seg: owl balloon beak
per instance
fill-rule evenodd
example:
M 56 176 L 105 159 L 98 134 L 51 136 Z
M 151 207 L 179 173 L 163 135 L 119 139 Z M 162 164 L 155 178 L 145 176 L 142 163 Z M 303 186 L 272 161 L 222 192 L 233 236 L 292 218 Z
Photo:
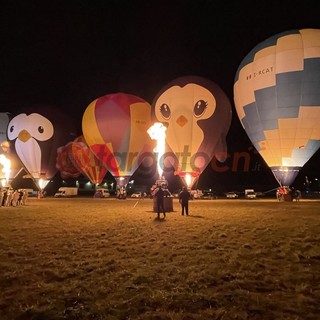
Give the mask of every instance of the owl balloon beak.
M 178 125 L 182 127 L 187 124 L 188 120 L 185 116 L 181 115 L 177 118 L 176 122 Z
M 18 139 L 22 141 L 23 142 L 24 142 L 28 141 L 31 137 L 31 136 L 27 130 L 23 130 L 19 132 Z

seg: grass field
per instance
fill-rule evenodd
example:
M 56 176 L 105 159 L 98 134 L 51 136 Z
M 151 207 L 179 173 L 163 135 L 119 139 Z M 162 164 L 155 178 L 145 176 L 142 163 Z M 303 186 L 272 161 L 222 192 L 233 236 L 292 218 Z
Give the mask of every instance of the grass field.
M 88 198 L 66 199 L 45 198 L 41 199 L 29 199 L 25 207 L 0 207 L 0 320 L 20 320 L 31 319 L 42 320 L 65 319 L 152 319 L 156 320 L 229 319 L 292 319 L 320 319 L 320 202 L 304 200 L 300 202 L 279 202 L 271 200 L 195 200 L 190 202 L 190 217 L 181 216 L 179 203 L 174 199 L 174 212 L 168 214 L 165 220 L 156 220 L 151 199 L 139 200 L 94 199 Z

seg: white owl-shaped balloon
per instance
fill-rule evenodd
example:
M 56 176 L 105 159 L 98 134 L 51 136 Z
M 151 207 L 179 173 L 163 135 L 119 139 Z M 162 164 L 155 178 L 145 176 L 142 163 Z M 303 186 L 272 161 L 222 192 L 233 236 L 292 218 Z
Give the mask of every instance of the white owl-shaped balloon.
M 7 134 L 9 140 L 15 140 L 15 150 L 20 159 L 31 176 L 36 179 L 41 177 L 41 163 L 42 151 L 38 142 L 39 141 L 47 141 L 54 135 L 54 129 L 52 123 L 46 118 L 37 113 L 33 113 L 29 115 L 24 114 L 20 114 L 12 119 L 9 124 Z
M 8 140 L 14 143 L 15 150 L 28 173 L 37 181 L 40 179 L 51 179 L 57 171 L 56 165 L 57 151 L 58 147 L 64 145 L 68 142 L 73 140 L 75 133 L 73 126 L 69 118 L 58 110 L 51 107 L 42 107 L 38 106 L 31 109 L 37 112 L 25 113 L 21 113 L 16 116 L 9 122 L 7 130 Z

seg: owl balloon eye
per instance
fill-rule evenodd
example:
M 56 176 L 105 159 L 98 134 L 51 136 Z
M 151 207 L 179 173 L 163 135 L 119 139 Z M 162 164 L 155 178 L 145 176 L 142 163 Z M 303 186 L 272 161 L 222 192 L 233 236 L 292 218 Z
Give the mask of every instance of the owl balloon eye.
M 169 106 L 168 105 L 164 103 L 164 105 L 163 103 L 160 107 L 160 112 L 163 117 L 167 120 L 169 119 L 171 115 L 171 111 Z
M 202 115 L 205 111 L 207 107 L 207 102 L 203 100 L 198 100 L 195 105 L 194 108 L 194 113 L 195 117 L 199 117 L 202 116 Z
M 38 132 L 41 133 L 43 133 L 44 132 L 44 128 L 41 126 L 38 127 Z
M 10 128 L 10 132 L 11 134 L 14 130 L 14 128 L 13 124 Z

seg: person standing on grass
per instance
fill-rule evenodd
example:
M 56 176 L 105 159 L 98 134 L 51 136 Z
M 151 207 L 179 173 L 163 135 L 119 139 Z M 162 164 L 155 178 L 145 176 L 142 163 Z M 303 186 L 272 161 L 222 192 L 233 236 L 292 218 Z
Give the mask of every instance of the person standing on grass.
M 3 206 L 6 206 L 7 199 L 8 191 L 9 190 L 5 189 L 3 190 L 2 201 L 1 205 Z
M 170 196 L 170 194 L 168 190 L 166 189 L 165 188 L 163 184 L 161 186 L 157 187 L 154 191 L 154 196 L 156 197 L 157 209 L 157 219 L 160 219 L 160 213 L 163 212 L 164 219 L 166 216 L 164 204 L 164 197 L 166 196 Z
M 17 206 L 18 204 L 19 194 L 18 190 L 14 190 L 12 196 L 12 202 L 11 200 L 12 206 Z
M 181 214 L 184 215 L 184 211 L 188 217 L 189 214 L 188 205 L 189 205 L 189 201 L 191 197 L 190 193 L 189 192 L 186 187 L 182 187 L 182 190 L 179 195 L 179 203 L 180 201 L 182 211 Z
M 4 192 L 2 188 L 0 191 L 0 207 L 3 206 L 3 202 Z
M 24 193 L 22 189 L 19 189 L 19 192 L 18 205 L 22 205 L 22 201 L 23 195 Z
M 13 188 L 12 190 L 11 188 L 7 190 L 7 196 L 5 206 L 10 206 L 12 205 L 13 193 Z
M 26 205 L 28 197 L 28 193 L 27 190 L 24 190 L 23 196 L 22 199 L 22 205 Z

